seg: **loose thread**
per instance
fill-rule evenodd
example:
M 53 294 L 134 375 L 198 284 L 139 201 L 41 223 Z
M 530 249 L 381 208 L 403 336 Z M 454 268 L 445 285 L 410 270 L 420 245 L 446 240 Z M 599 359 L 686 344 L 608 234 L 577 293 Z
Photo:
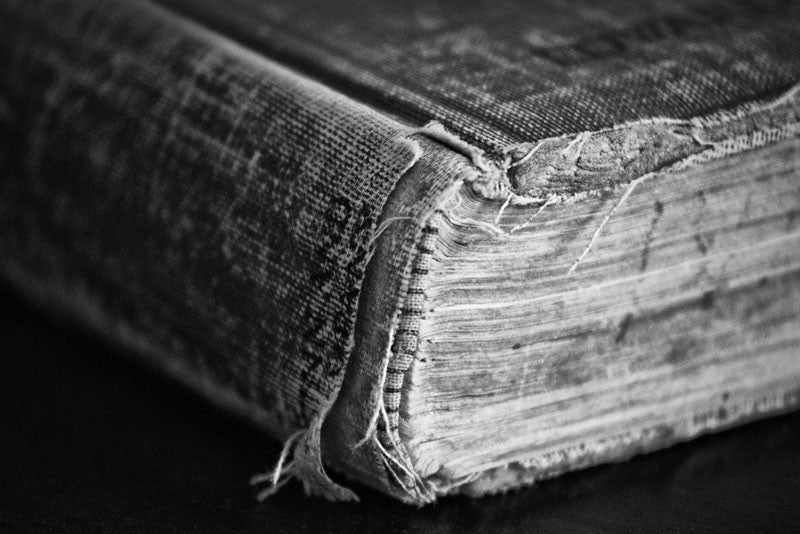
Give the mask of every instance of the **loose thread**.
M 522 224 L 516 226 L 509 231 L 509 234 L 512 234 L 517 231 L 525 228 L 548 206 L 557 202 L 559 198 L 554 195 L 549 198 L 544 204 L 540 206 L 536 212 Z
M 568 153 L 577 145 L 578 146 L 576 155 L 574 156 L 576 161 L 580 156 L 584 145 L 590 136 L 590 132 L 582 132 L 575 137 L 561 152 L 561 157 L 566 158 Z
M 399 446 L 392 433 L 388 430 L 391 426 L 382 394 L 379 398 L 377 408 L 372 415 L 368 426 L 363 437 L 351 448 L 352 452 L 371 441 L 375 443 L 379 450 L 381 458 L 387 469 L 400 486 L 409 491 L 397 471 L 398 468 L 405 475 L 411 479 L 417 493 L 416 487 L 423 484 L 421 480 L 407 460 L 401 456 L 399 458 L 389 452 L 380 440 L 377 429 L 378 420 L 382 419 L 387 430 L 386 434 L 391 445 L 395 450 L 399 450 Z M 381 375 L 377 390 L 383 392 L 388 375 L 388 364 Z M 391 463 L 395 463 L 396 467 L 392 467 Z
M 472 220 L 469 224 L 474 227 L 480 230 L 489 235 L 498 236 L 503 236 L 507 235 L 505 231 L 495 223 L 477 220 Z
M 511 202 L 513 197 L 513 193 L 509 193 L 509 194 L 505 201 L 502 205 L 494 221 L 494 225 L 498 225 L 501 218 L 505 210 L 509 205 Z
M 268 472 L 254 475 L 250 480 L 250 485 L 256 485 L 265 482 L 270 482 L 271 487 L 261 491 L 258 495 L 258 500 L 262 501 L 281 487 L 295 475 L 295 466 L 294 462 L 290 462 L 284 470 L 284 465 L 288 457 L 292 453 L 297 440 L 305 434 L 306 430 L 299 430 L 291 435 L 285 442 L 281 453 L 275 467 Z M 283 475 L 283 480 L 280 479 Z
M 393 448 L 398 449 L 398 444 L 390 430 L 391 426 L 389 419 L 388 412 L 383 404 L 382 404 L 379 412 L 383 421 L 385 429 L 383 433 L 387 436 L 389 442 Z M 377 434 L 376 435 L 376 441 L 380 449 L 390 456 L 394 462 L 398 464 L 409 476 L 413 476 L 411 470 L 407 469 L 409 466 L 405 465 L 405 463 L 401 463 L 400 459 L 396 458 L 388 453 L 381 442 Z
M 400 460 L 402 460 L 403 468 L 404 472 L 414 480 L 417 487 L 424 487 L 424 483 L 410 462 L 409 459 L 400 454 L 398 454 Z M 381 410 L 381 414 L 383 418 L 386 431 L 389 441 L 394 449 L 399 452 L 401 450 L 400 446 L 393 433 L 389 430 L 391 427 L 389 420 L 388 413 L 383 405 Z M 396 461 L 399 461 L 393 456 L 391 457 Z
M 271 496 L 275 494 L 293 478 L 293 476 L 291 477 L 287 476 L 276 484 L 262 490 L 256 495 L 256 499 L 260 502 L 262 502 Z
M 401 487 L 407 491 L 409 491 L 405 483 L 397 473 L 387 458 L 387 457 L 391 458 L 388 452 L 384 450 L 382 445 L 378 441 L 378 446 L 381 450 L 380 456 L 383 463 L 386 469 L 392 476 L 397 484 Z
M 398 216 L 385 219 L 378 227 L 374 233 L 370 241 L 370 247 L 374 245 L 383 233 L 386 232 L 391 225 L 396 222 L 404 220 L 413 220 L 416 218 L 409 216 Z
M 372 415 L 368 426 L 363 437 L 352 447 L 352 452 L 368 443 L 374 434 L 377 428 L 378 419 L 380 416 L 381 410 L 384 405 L 383 398 L 383 392 L 385 387 L 385 383 L 388 375 L 388 364 L 382 372 L 378 386 L 378 391 L 381 392 L 376 409 Z
M 384 462 L 388 462 L 390 460 L 407 476 L 414 479 L 413 472 L 406 467 L 402 462 L 389 452 L 386 448 L 376 436 L 375 442 L 381 453 Z M 405 483 L 398 480 L 401 486 L 406 487 Z M 393 470 L 395 468 L 390 468 Z
M 396 469 L 400 469 L 403 474 L 411 479 L 413 485 L 412 489 L 420 494 L 419 487 L 424 487 L 424 483 L 407 460 L 400 455 L 398 457 L 390 453 L 381 441 L 377 431 L 373 429 L 355 446 L 357 447 L 370 440 L 374 441 L 379 450 L 382 460 L 391 474 L 396 480 L 400 486 L 409 491 L 409 489 L 398 474 Z M 376 422 L 375 427 L 377 426 L 377 416 L 382 418 L 386 429 L 390 428 L 389 416 L 381 399 L 381 401 L 375 415 Z M 389 442 L 394 449 L 399 451 L 399 445 L 391 432 L 387 430 L 385 433 Z M 392 467 L 391 463 L 395 463 L 396 467 Z
M 630 182 L 625 192 L 606 216 L 594 233 L 589 243 L 580 256 L 574 262 L 567 273 L 570 277 L 576 270 L 578 265 L 587 255 L 594 245 L 605 226 L 618 209 L 627 199 L 633 191 L 640 183 L 654 175 L 656 173 L 648 173 Z
M 512 168 L 523 164 L 531 158 L 543 145 L 545 141 L 541 141 L 529 150 L 523 157 L 518 160 L 508 164 L 508 168 Z

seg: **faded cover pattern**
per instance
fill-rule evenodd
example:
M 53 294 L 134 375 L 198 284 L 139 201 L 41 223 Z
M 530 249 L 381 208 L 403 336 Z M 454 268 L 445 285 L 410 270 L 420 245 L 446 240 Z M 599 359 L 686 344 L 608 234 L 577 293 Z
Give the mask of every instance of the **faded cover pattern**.
M 162 0 L 217 27 L 223 28 L 254 48 L 281 59 L 382 110 L 420 125 L 433 119 L 498 160 L 517 144 L 584 131 L 594 131 L 624 123 L 655 117 L 692 118 L 758 98 L 769 98 L 787 89 L 800 79 L 800 4 L 787 0 L 681 0 L 672 2 L 629 0 L 528 1 L 452 0 L 394 2 L 390 0 L 318 2 L 314 0 L 233 0 L 224 3 L 213 0 Z
M 260 422 L 280 438 L 293 433 L 295 472 L 314 491 L 334 498 L 353 498 L 350 492 L 327 482 L 318 459 L 321 421 L 337 394 L 352 345 L 358 297 L 380 211 L 399 177 L 414 163 L 419 151 L 398 123 L 149 4 L 132 1 L 21 1 L 0 4 L 0 270 L 23 290 L 79 316 L 80 320 L 151 355 L 153 363 Z

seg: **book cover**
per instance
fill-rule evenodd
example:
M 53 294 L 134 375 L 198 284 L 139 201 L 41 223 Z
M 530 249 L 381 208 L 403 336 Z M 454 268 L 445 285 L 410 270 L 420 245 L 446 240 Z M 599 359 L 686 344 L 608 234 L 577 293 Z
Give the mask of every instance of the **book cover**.
M 132 347 L 148 362 L 286 441 L 285 453 L 274 469 L 253 481 L 265 484 L 264 496 L 296 477 L 310 494 L 353 500 L 355 493 L 330 479 L 324 465 L 413 504 L 455 492 L 483 494 L 664 446 L 708 431 L 793 408 L 798 403 L 797 193 L 800 56 L 797 7 L 787 3 L 568 4 L 509 5 L 428 3 L 204 2 L 107 1 L 3 2 L 0 20 L 0 266 L 3 276 L 51 309 L 64 311 L 107 337 Z M 479 430 L 500 414 L 518 417 L 501 424 L 526 439 L 505 451 Z M 529 434 L 554 413 L 575 414 L 568 432 L 534 440 Z M 660 412 L 643 401 L 656 383 L 677 394 L 654 401 Z M 504 307 L 510 296 L 527 292 L 545 298 Z M 598 414 L 578 403 L 591 393 L 591 404 L 610 403 Z M 520 400 L 507 404 L 510 386 Z

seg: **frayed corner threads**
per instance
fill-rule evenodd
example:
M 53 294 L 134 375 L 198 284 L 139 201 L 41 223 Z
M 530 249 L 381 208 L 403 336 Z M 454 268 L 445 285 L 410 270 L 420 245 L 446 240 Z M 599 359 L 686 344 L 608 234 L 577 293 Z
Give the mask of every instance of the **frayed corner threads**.
M 331 401 L 312 422 L 309 428 L 298 431 L 291 435 L 286 441 L 278 461 L 273 469 L 265 473 L 253 476 L 250 481 L 253 486 L 268 483 L 268 487 L 260 491 L 257 495 L 257 500 L 262 501 L 273 495 L 288 482 L 293 479 L 297 479 L 302 483 L 306 495 L 323 497 L 331 501 L 359 501 L 355 493 L 331 480 L 325 472 L 321 457 L 321 429 L 323 421 L 332 404 Z
M 474 225 L 483 228 L 489 235 L 506 236 L 510 234 L 499 226 L 504 213 L 509 206 L 532 205 L 539 205 L 539 209 L 534 217 L 539 214 L 541 210 L 557 201 L 552 195 L 546 198 L 518 194 L 513 188 L 508 175 L 509 169 L 519 166 L 531 159 L 543 147 L 543 141 L 531 146 L 517 158 L 511 153 L 522 148 L 518 145 L 504 152 L 504 159 L 497 161 L 486 159 L 484 152 L 449 132 L 439 122 L 433 121 L 424 126 L 408 132 L 404 135 L 422 134 L 469 158 L 474 168 L 469 174 L 463 177 L 463 183 L 467 184 L 471 192 L 483 199 L 502 201 L 499 210 L 493 222 L 479 223 L 473 221 Z M 576 151 L 578 155 L 590 134 L 586 132 L 578 135 L 565 151 Z M 514 227 L 511 233 L 525 227 Z
M 422 127 L 411 130 L 407 135 L 418 134 L 424 135 L 467 157 L 477 171 L 464 176 L 464 182 L 469 184 L 472 190 L 481 197 L 488 199 L 505 199 L 510 194 L 516 197 L 511 190 L 504 166 L 493 161 L 486 159 L 484 152 L 480 149 L 471 145 L 454 134 L 447 131 L 441 123 L 433 121 Z
M 380 394 L 377 399 L 377 405 L 371 416 L 363 437 L 351 448 L 353 452 L 375 439 L 379 417 L 381 416 L 382 411 L 386 411 L 383 400 L 383 393 L 388 375 L 388 365 L 383 367 L 383 369 L 379 381 L 377 390 Z M 391 353 L 391 349 L 387 348 L 388 352 Z M 391 356 L 389 355 L 387 355 L 387 359 Z
M 393 426 L 387 410 L 383 395 L 385 389 L 389 365 L 384 366 L 376 391 L 381 392 L 377 399 L 377 403 L 368 424 L 363 437 L 352 448 L 352 452 L 368 444 L 373 444 L 387 472 L 398 486 L 411 501 L 419 503 L 432 502 L 435 498 L 426 484 L 415 470 L 409 458 L 403 452 L 403 448 L 399 441 L 399 437 L 390 430 Z M 383 429 L 380 428 L 379 422 L 383 424 Z
M 293 452 L 294 446 L 298 439 L 305 435 L 306 430 L 300 430 L 291 435 L 285 442 L 277 463 L 273 469 L 264 473 L 254 475 L 250 480 L 250 486 L 256 486 L 265 483 L 270 484 L 267 488 L 260 490 L 256 497 L 259 501 L 263 501 L 275 493 L 295 476 L 295 467 L 294 462 L 290 462 L 286 465 L 286 461 Z
M 390 430 L 391 426 L 385 404 L 381 398 L 376 411 L 377 418 L 383 422 L 383 429 L 378 428 L 377 423 L 372 430 L 368 432 L 363 440 L 374 444 L 387 472 L 391 475 L 396 484 L 410 501 L 421 504 L 435 501 L 435 494 L 424 480 L 420 476 L 405 453 L 395 434 Z
M 422 503 L 427 503 L 435 500 L 435 495 L 415 470 L 409 459 L 401 451 L 401 446 L 392 432 L 387 430 L 390 426 L 389 416 L 382 398 L 374 413 L 364 437 L 352 447 L 353 451 L 371 442 L 376 448 L 385 468 L 397 485 L 413 502 Z M 380 430 L 377 425 L 380 419 L 383 423 L 384 429 Z

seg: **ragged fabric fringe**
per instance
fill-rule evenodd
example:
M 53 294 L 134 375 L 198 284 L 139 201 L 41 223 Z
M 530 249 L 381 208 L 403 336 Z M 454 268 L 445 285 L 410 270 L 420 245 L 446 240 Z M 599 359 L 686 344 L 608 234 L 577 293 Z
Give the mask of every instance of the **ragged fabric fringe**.
M 525 163 L 535 156 L 544 143 L 528 144 L 523 152 L 517 145 L 504 151 L 504 161 L 491 161 L 486 159 L 482 151 L 466 143 L 437 123 L 432 123 L 417 132 L 428 136 L 468 157 L 478 171 L 463 180 L 475 194 L 487 199 L 503 200 L 493 224 L 499 232 L 508 236 L 526 227 L 550 205 L 573 202 L 596 195 L 601 192 L 589 192 L 568 196 L 551 194 L 545 198 L 521 195 L 512 189 L 507 171 Z M 382 398 L 358 447 L 372 441 L 379 448 L 388 471 L 399 485 L 418 502 L 430 502 L 432 495 L 448 493 L 457 486 L 471 482 L 475 477 L 468 478 L 442 485 L 420 479 L 397 440 L 398 436 L 392 432 L 379 432 L 378 423 L 383 418 L 385 428 L 391 428 L 385 403 Z M 587 245 L 569 269 L 568 275 L 572 275 L 591 250 L 607 224 L 639 186 L 660 173 L 678 170 L 737 151 L 737 147 L 728 146 L 730 142 L 706 141 L 695 131 L 694 141 L 703 147 L 702 151 L 666 166 L 643 174 L 620 186 L 622 193 L 598 226 Z M 537 209 L 525 222 L 507 231 L 498 228 L 504 212 L 510 205 L 537 205 Z M 585 146 L 596 132 L 581 132 L 574 135 L 559 155 L 574 164 L 578 161 Z M 751 147 L 759 146 L 775 140 L 797 134 L 797 124 L 784 125 L 778 132 L 750 132 L 747 140 Z M 800 92 L 797 85 L 775 101 L 750 110 L 751 113 L 775 109 L 780 105 L 791 104 Z M 691 126 L 699 128 L 697 121 L 655 118 L 642 123 L 670 126 Z M 380 389 L 385 388 L 387 367 L 381 378 Z M 707 127 L 712 124 L 711 119 L 702 124 Z M 619 125 L 615 130 L 632 125 Z M 728 118 L 721 118 L 722 123 Z
M 326 474 L 322 460 L 321 439 L 321 431 L 324 420 L 336 401 L 341 385 L 340 383 L 335 392 L 311 422 L 307 428 L 299 430 L 290 435 L 284 443 L 279 459 L 273 468 L 263 473 L 254 475 L 250 480 L 251 486 L 267 485 L 255 495 L 260 502 L 273 495 L 291 480 L 295 479 L 301 482 L 307 495 L 323 497 L 331 501 L 359 501 L 358 497 L 353 491 L 336 483 Z M 396 149 L 404 149 L 411 154 L 407 165 L 399 171 L 398 181 L 422 157 L 422 149 L 417 142 L 409 138 L 410 133 L 402 129 L 397 135 L 387 140 L 385 144 Z M 373 229 L 372 236 L 367 246 L 366 262 L 369 263 L 375 251 L 378 239 L 391 225 L 409 218 L 405 217 L 391 217 Z M 354 346 L 354 339 L 352 335 L 345 349 L 349 358 Z
M 415 145 L 408 137 L 421 134 L 467 157 L 475 168 L 473 172 L 467 173 L 453 184 L 455 190 L 466 184 L 477 195 L 485 199 L 503 201 L 493 224 L 495 233 L 509 235 L 524 228 L 547 207 L 553 204 L 577 201 L 597 193 L 590 191 L 570 196 L 550 195 L 545 198 L 520 194 L 511 186 L 507 171 L 525 163 L 535 156 L 546 140 L 509 147 L 503 153 L 503 161 L 488 160 L 482 151 L 449 132 L 439 122 L 431 122 L 420 128 L 409 128 L 394 140 Z M 585 145 L 595 134 L 632 127 L 638 124 L 658 124 L 666 126 L 693 127 L 692 138 L 705 149 L 653 172 L 648 172 L 619 187 L 624 187 L 623 193 L 603 219 L 567 274 L 572 275 L 589 253 L 605 227 L 638 186 L 658 173 L 678 170 L 748 148 L 752 148 L 800 134 L 799 123 L 784 124 L 777 130 L 750 132 L 744 136 L 718 141 L 703 139 L 702 129 L 741 118 L 749 114 L 769 111 L 785 105 L 799 106 L 800 88 L 798 84 L 773 101 L 745 106 L 741 110 L 685 120 L 658 118 L 623 124 L 598 132 L 583 132 L 561 137 L 571 139 L 559 156 L 577 162 Z M 273 469 L 251 478 L 253 486 L 268 485 L 256 495 L 259 500 L 267 499 L 292 479 L 301 480 L 307 494 L 321 496 L 331 500 L 357 501 L 358 497 L 351 491 L 337 484 L 326 475 L 321 461 L 320 440 L 322 422 L 333 403 L 332 399 L 308 428 L 295 432 L 286 441 L 280 456 Z M 362 438 L 354 445 L 354 449 L 370 444 L 375 446 L 389 474 L 415 503 L 433 502 L 436 494 L 447 493 L 453 488 L 471 480 L 454 481 L 444 487 L 422 480 L 403 449 L 396 432 L 389 431 L 391 423 L 382 394 Z M 511 205 L 534 205 L 539 207 L 527 221 L 507 231 L 498 227 L 504 212 Z M 393 224 L 408 217 L 393 217 L 382 222 L 373 235 L 371 246 Z M 378 392 L 385 389 L 389 360 L 381 375 Z M 394 357 L 390 344 L 388 358 Z M 386 431 L 378 429 L 382 421 Z M 417 144 L 415 151 L 417 158 L 420 150 Z
M 305 493 L 310 496 L 319 496 L 331 501 L 359 501 L 358 497 L 355 493 L 333 481 L 326 473 L 323 466 L 321 456 L 321 430 L 324 419 L 333 404 L 333 400 L 328 402 L 324 409 L 312 422 L 309 428 L 297 431 L 286 440 L 279 458 L 274 468 L 264 473 L 253 476 L 250 481 L 251 485 L 256 486 L 266 483 L 267 487 L 259 491 L 257 499 L 262 501 L 274 494 L 292 479 L 297 479 L 302 483 Z

